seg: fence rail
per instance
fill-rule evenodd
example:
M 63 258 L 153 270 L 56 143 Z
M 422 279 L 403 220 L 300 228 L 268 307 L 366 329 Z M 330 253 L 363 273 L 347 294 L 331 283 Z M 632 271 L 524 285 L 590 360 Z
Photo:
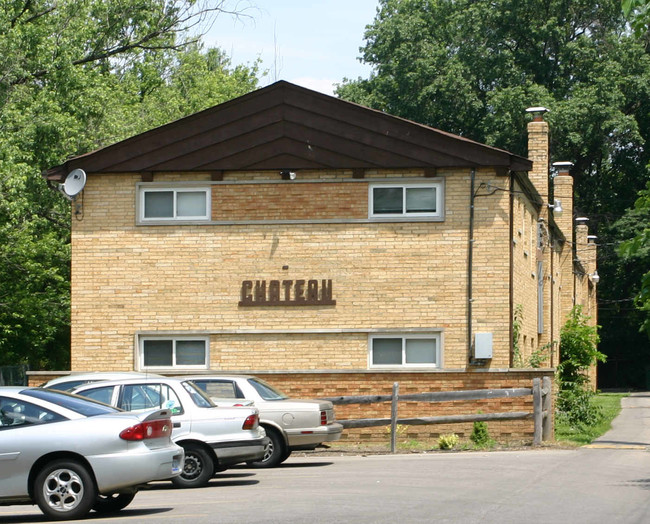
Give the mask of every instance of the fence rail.
M 552 430 L 551 424 L 552 402 L 551 380 L 549 377 L 535 378 L 531 388 L 490 389 L 478 390 L 432 392 L 399 396 L 399 383 L 393 383 L 393 393 L 388 395 L 341 396 L 324 398 L 337 405 L 367 404 L 391 402 L 391 418 L 338 420 L 346 428 L 359 428 L 391 425 L 391 452 L 395 452 L 397 424 L 410 425 L 420 425 L 527 419 L 534 418 L 534 428 L 533 445 L 538 445 L 551 438 Z M 442 402 L 476 400 L 530 396 L 533 396 L 533 412 L 506 412 L 500 413 L 455 415 L 430 417 L 398 418 L 398 404 L 401 401 Z

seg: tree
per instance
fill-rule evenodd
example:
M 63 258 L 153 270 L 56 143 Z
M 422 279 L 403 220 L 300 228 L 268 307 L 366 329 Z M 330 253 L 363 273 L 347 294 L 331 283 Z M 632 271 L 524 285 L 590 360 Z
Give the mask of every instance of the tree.
M 619 252 L 625 262 L 632 260 L 637 261 L 636 267 L 640 269 L 636 276 L 640 286 L 636 299 L 637 308 L 643 313 L 643 320 L 640 327 L 650 338 L 650 225 L 650 181 L 645 190 L 639 191 L 639 197 L 635 203 L 635 208 L 628 213 L 628 215 L 640 215 L 642 219 L 635 230 L 635 235 L 624 242 L 620 245 Z
M 258 65 L 233 67 L 219 50 L 203 50 L 197 37 L 190 37 L 189 32 L 219 13 L 229 13 L 225 1 L 165 0 L 57 0 L 2 0 L 0 12 L 0 365 L 26 363 L 33 369 L 63 369 L 69 364 L 69 202 L 45 183 L 40 171 L 64 161 L 68 156 L 83 153 L 256 88 Z
M 650 58 L 643 43 L 631 34 L 617 0 L 583 0 L 567 2 L 559 0 L 380 0 L 377 17 L 366 29 L 362 60 L 374 67 L 368 79 L 346 80 L 337 89 L 338 96 L 526 156 L 525 107 L 541 105 L 550 108 L 551 149 L 554 160 L 572 160 L 577 211 L 590 217 L 590 227 L 604 247 L 616 242 L 614 224 L 630 206 L 650 178 L 646 166 L 650 158 L 646 143 L 650 138 Z M 620 289 L 614 281 L 617 260 L 613 250 L 599 262 L 599 299 L 609 302 L 632 297 L 633 288 Z M 637 328 L 605 314 L 598 318 L 604 330 Z M 618 349 L 614 342 L 602 350 L 613 355 Z

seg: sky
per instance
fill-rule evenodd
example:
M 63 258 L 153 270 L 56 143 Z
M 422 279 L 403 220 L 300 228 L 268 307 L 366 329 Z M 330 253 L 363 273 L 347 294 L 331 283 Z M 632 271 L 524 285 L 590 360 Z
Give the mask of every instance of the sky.
M 267 70 L 269 74 L 260 81 L 260 88 L 279 80 L 285 80 L 327 94 L 332 94 L 336 84 L 345 79 L 369 78 L 371 68 L 357 60 L 361 53 L 358 49 L 364 45 L 363 37 L 366 25 L 371 24 L 375 17 L 378 0 L 250 0 L 250 2 L 235 1 L 226 3 L 226 7 L 242 10 L 245 15 L 236 19 L 226 14 L 220 14 L 203 40 L 208 47 L 221 47 L 231 59 L 232 65 L 251 64 L 258 58 L 262 59 L 261 70 Z

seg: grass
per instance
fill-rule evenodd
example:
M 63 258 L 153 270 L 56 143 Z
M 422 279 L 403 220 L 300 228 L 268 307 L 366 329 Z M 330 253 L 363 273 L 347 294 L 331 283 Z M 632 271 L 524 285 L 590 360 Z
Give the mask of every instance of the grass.
M 611 422 L 620 412 L 622 398 L 628 396 L 628 394 L 614 393 L 599 393 L 592 398 L 595 405 L 600 407 L 603 415 L 602 420 L 597 424 L 593 426 L 587 426 L 576 428 L 570 426 L 556 421 L 555 430 L 555 439 L 559 442 L 565 442 L 579 446 L 588 444 L 602 435 L 611 428 Z

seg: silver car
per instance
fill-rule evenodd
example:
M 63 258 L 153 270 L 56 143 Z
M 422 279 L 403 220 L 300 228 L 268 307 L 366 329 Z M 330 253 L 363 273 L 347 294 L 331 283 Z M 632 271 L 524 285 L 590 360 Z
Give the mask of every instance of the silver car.
M 47 517 L 58 520 L 81 518 L 93 509 L 98 512 L 116 511 L 128 505 L 133 499 L 139 487 L 151 481 L 169 479 L 180 474 L 183 462 L 184 450 L 171 441 L 171 410 L 151 410 L 138 414 L 121 412 L 114 408 L 61 392 L 38 388 L 14 387 L 0 387 L 0 505 L 37 504 Z
M 238 375 L 228 376 L 207 376 L 189 376 L 183 378 L 190 380 L 206 393 L 216 404 L 222 405 L 247 399 L 252 400 L 260 412 L 260 423 L 266 430 L 270 443 L 261 461 L 249 461 L 249 464 L 258 467 L 274 467 L 286 460 L 294 450 L 310 450 L 325 442 L 337 441 L 342 433 L 343 426 L 335 421 L 333 404 L 328 401 L 291 399 L 267 383 L 253 376 Z
M 86 384 L 104 380 L 120 380 L 134 378 L 139 378 L 158 377 L 161 375 L 156 374 L 137 372 L 101 372 L 73 372 L 67 375 L 52 379 L 40 385 L 42 387 L 64 391 L 71 391 L 76 388 Z
M 259 424 L 259 413 L 256 407 L 218 407 L 191 382 L 167 377 L 94 382 L 73 389 L 73 393 L 94 399 L 128 411 L 136 411 L 158 407 L 171 408 L 173 427 L 172 440 L 185 449 L 185 461 L 182 473 L 171 481 L 178 487 L 198 487 L 206 485 L 216 471 L 223 471 L 228 466 L 243 462 L 259 460 L 263 458 L 268 441 L 264 430 Z

